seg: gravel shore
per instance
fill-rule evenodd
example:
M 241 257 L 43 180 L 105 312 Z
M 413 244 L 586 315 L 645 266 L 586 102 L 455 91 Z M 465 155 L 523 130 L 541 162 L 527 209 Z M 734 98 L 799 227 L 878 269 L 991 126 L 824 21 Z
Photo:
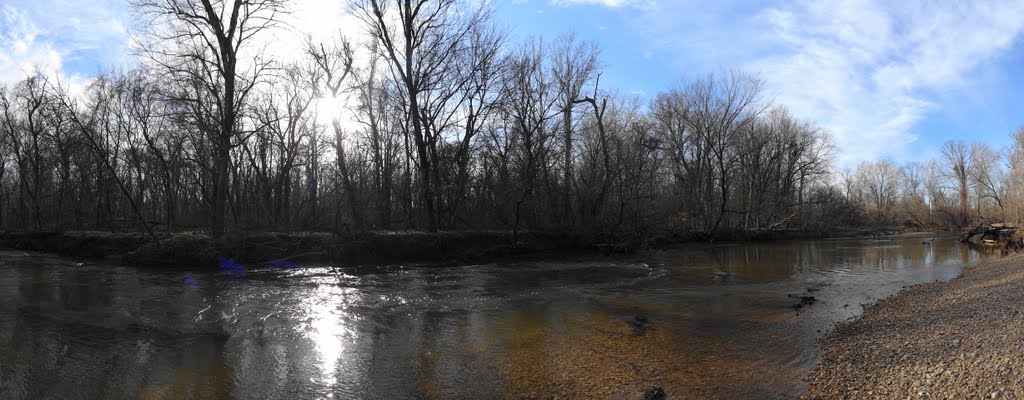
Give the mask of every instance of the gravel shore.
M 808 379 L 806 399 L 915 398 L 944 399 L 979 398 L 1024 398 L 1024 264 L 1024 253 L 986 262 L 966 271 L 958 279 L 915 286 L 867 308 L 860 318 L 840 326 L 822 342 L 822 361 Z

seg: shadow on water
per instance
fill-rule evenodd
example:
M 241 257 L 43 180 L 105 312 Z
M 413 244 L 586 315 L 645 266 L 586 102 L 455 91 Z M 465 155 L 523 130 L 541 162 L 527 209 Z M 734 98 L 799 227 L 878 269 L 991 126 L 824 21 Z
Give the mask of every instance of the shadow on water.
M 659 386 L 672 398 L 789 398 L 802 391 L 802 379 L 818 360 L 816 341 L 836 323 L 859 314 L 864 305 L 895 293 L 906 285 L 950 278 L 990 256 L 961 245 L 954 238 L 907 235 L 880 240 L 847 239 L 685 247 L 616 261 L 502 263 L 448 267 L 331 268 L 324 266 L 250 266 L 245 273 L 150 270 L 77 263 L 44 255 L 15 252 L 0 253 L 0 398 L 322 398 L 641 398 L 646 387 Z

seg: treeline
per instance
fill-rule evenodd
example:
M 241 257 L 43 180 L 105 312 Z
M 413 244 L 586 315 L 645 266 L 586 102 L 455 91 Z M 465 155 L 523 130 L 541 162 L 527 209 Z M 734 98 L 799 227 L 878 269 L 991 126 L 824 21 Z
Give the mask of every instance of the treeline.
M 726 71 L 681 82 L 646 101 L 602 87 L 599 46 L 566 34 L 552 41 L 537 39 L 515 42 L 491 20 L 488 8 L 471 1 L 360 1 L 351 7 L 367 34 L 323 43 L 308 39 L 302 60 L 279 60 L 261 50 L 271 31 L 292 28 L 279 23 L 286 1 L 138 1 L 134 5 L 143 24 L 141 62 L 134 70 L 103 73 L 79 93 L 40 73 L 0 90 L 0 227 L 7 229 L 106 229 L 158 231 L 208 229 L 215 237 L 232 230 L 296 231 L 435 230 L 562 230 L 621 240 L 641 240 L 657 235 L 704 237 L 735 230 L 830 229 L 864 223 L 864 206 L 879 223 L 901 220 L 903 182 L 870 205 L 869 165 L 837 185 L 830 172 L 833 153 L 827 132 L 795 116 L 766 97 L 761 79 L 739 71 Z M 944 218 L 933 212 L 915 214 L 924 224 Z M 985 193 L 978 183 L 970 183 L 971 194 Z M 348 99 L 349 108 L 341 112 L 337 98 Z
M 909 162 L 900 166 L 888 160 L 861 163 L 855 170 L 842 170 L 838 176 L 845 195 L 863 210 L 865 222 L 880 226 L 900 227 L 906 229 L 965 229 L 977 223 L 990 222 L 1020 222 L 1024 212 L 1024 128 L 1014 133 L 1012 144 L 1006 149 L 998 150 L 979 142 L 948 141 L 943 144 L 939 158 L 925 162 Z

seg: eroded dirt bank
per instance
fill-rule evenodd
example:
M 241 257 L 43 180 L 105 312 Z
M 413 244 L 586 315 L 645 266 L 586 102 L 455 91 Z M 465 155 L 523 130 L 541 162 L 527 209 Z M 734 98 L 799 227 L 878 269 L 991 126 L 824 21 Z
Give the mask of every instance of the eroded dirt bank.
M 526 231 L 514 236 L 510 231 L 454 231 L 438 232 L 392 231 L 354 233 L 341 235 L 324 232 L 229 232 L 223 238 L 215 239 L 200 232 L 159 233 L 157 242 L 140 232 L 58 231 L 0 231 L 0 249 L 24 250 L 53 253 L 73 258 L 107 259 L 113 263 L 144 266 L 153 265 L 215 265 L 220 256 L 242 262 L 269 262 L 274 260 L 305 261 L 328 261 L 342 264 L 369 265 L 415 262 L 444 263 L 477 262 L 508 259 L 577 256 L 587 257 L 628 254 L 644 248 L 659 248 L 707 240 L 703 238 L 683 236 L 667 236 L 654 238 L 645 242 L 629 241 L 564 232 Z M 847 231 L 825 232 L 803 231 L 774 231 L 770 232 L 724 232 L 715 239 L 743 242 L 790 240 L 801 238 L 847 237 L 868 235 L 874 231 Z
M 808 379 L 807 399 L 892 398 L 1024 398 L 1024 266 L 1024 253 L 987 262 L 966 271 L 958 279 L 915 286 L 868 308 L 860 318 L 840 326 L 822 342 L 822 361 Z
M 162 265 L 170 266 L 205 265 L 216 267 L 218 258 L 229 258 L 239 262 L 262 263 L 283 260 L 290 262 L 318 262 L 323 261 L 355 265 L 377 265 L 412 262 L 470 262 L 526 256 L 558 256 L 580 254 L 622 253 L 626 250 L 600 248 L 572 235 L 542 232 L 523 232 L 514 241 L 511 232 L 486 231 L 478 232 L 388 232 L 336 235 L 329 233 L 275 233 L 271 232 L 229 234 L 219 240 L 200 233 L 161 234 L 157 243 L 141 233 L 116 233 L 85 231 L 51 232 L 0 232 L 0 249 L 26 250 L 53 253 L 72 258 L 108 259 L 111 263 L 143 266 Z

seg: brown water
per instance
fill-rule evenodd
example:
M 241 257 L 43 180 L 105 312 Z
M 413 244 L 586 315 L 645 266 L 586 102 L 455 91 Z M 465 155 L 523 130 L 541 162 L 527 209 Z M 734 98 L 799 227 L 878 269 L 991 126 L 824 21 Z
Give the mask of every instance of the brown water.
M 895 293 L 906 285 L 949 278 L 989 256 L 957 243 L 951 236 L 913 235 L 876 240 L 850 239 L 702 246 L 653 253 L 627 260 L 507 263 L 445 267 L 330 268 L 316 265 L 295 269 L 249 266 L 244 276 L 202 271 L 199 266 L 151 270 L 95 264 L 21 252 L 0 252 L 0 399 L 95 398 L 177 399 L 182 398 L 281 399 L 290 398 L 379 399 L 424 398 L 641 398 L 645 387 L 662 386 L 671 398 L 788 398 L 800 395 L 804 378 L 818 360 L 817 340 L 836 323 L 860 314 L 863 305 Z M 797 309 L 799 297 L 815 296 L 816 303 Z

